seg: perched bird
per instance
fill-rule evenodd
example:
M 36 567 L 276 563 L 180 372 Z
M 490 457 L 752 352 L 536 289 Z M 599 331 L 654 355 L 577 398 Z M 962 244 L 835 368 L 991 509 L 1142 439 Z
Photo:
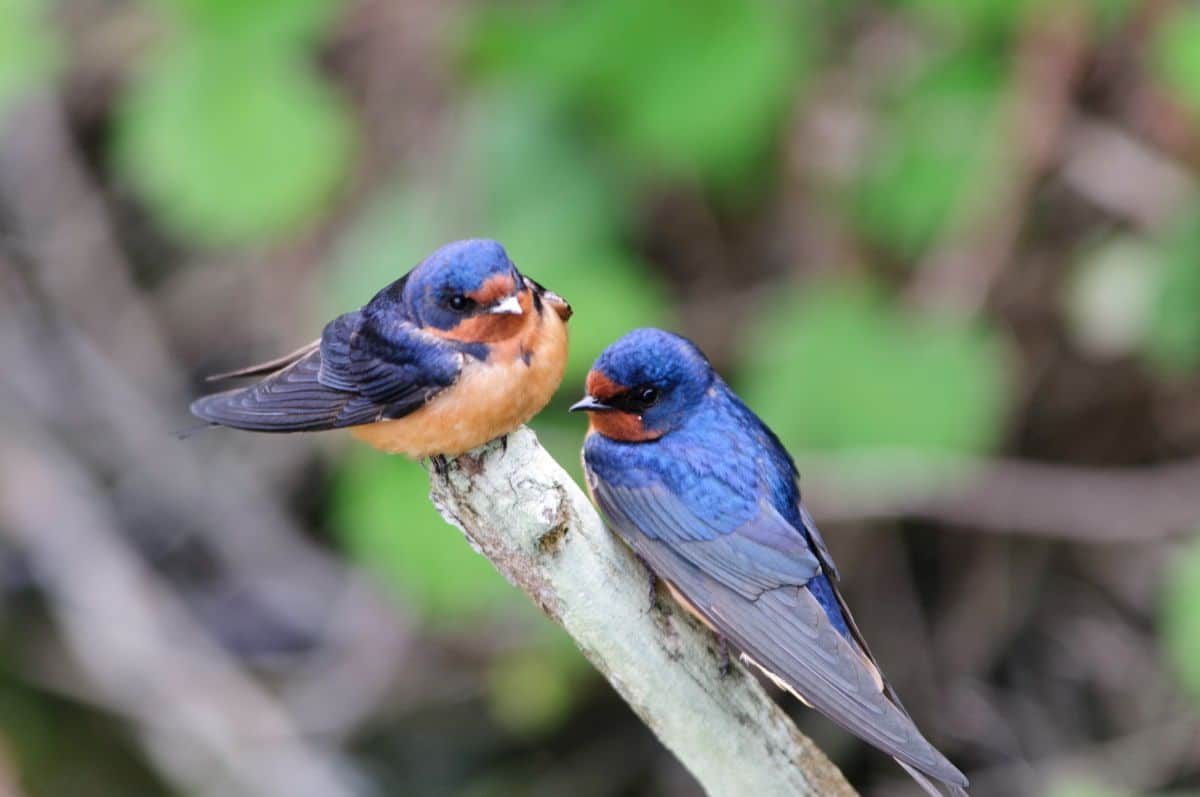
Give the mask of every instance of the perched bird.
M 326 325 L 320 339 L 281 358 L 213 378 L 267 375 L 254 385 L 200 398 L 190 406 L 193 414 L 209 423 L 262 432 L 301 432 L 350 427 L 353 435 L 384 451 L 414 457 L 455 456 L 514 430 L 544 407 L 562 379 L 566 362 L 568 303 L 519 272 L 499 243 L 488 240 L 464 240 L 441 247 L 406 275 L 383 289 L 361 309 L 341 315 Z
M 930 795 L 940 795 L 934 780 L 956 797 L 966 796 L 967 778 L 921 735 L 870 652 L 837 587 L 838 571 L 811 516 L 801 503 L 794 462 L 771 431 L 731 390 L 696 346 L 684 338 L 653 328 L 629 332 L 600 355 L 586 381 L 587 395 L 570 409 L 590 414 L 583 454 L 589 489 L 614 530 L 680 602 L 773 681 L 854 734 L 894 757 Z

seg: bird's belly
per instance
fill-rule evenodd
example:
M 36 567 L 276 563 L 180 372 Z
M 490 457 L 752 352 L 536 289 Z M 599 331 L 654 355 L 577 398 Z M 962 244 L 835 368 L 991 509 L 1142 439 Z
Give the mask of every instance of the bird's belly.
M 501 344 L 487 362 L 472 361 L 465 365 L 458 380 L 420 409 L 402 418 L 350 428 L 354 436 L 385 452 L 419 458 L 435 455 L 456 456 L 512 431 L 538 413 L 549 401 L 561 381 L 565 369 L 567 352 L 567 333 L 565 323 L 554 313 L 546 313 L 530 347 L 532 354 L 527 364 L 517 347 L 506 351 Z

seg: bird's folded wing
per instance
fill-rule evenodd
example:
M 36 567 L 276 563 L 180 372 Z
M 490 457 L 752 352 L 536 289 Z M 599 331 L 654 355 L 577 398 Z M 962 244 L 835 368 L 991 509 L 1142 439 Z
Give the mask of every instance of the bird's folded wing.
M 702 513 L 689 511 L 682 499 L 661 485 L 637 487 L 614 485 L 594 477 L 589 480 L 598 504 L 618 532 L 659 577 L 669 582 L 704 619 L 767 673 L 844 728 L 914 768 L 955 787 L 965 786 L 966 778 L 924 739 L 905 711 L 884 692 L 884 680 L 867 652 L 837 630 L 814 595 L 804 586 L 821 568 L 801 533 L 767 505 L 755 520 L 734 525 L 718 509 Z
M 454 382 L 461 369 L 461 355 L 440 342 L 425 335 L 406 322 L 376 322 L 358 311 L 340 316 L 327 326 L 317 347 L 254 385 L 201 398 L 190 406 L 194 415 L 212 423 L 250 430 L 272 432 L 311 431 L 344 427 L 402 417 L 417 409 Z
M 630 487 L 598 481 L 592 487 L 597 501 L 625 538 L 643 536 L 649 541 L 667 547 L 677 555 L 743 597 L 751 600 L 782 583 L 803 584 L 821 571 L 820 564 L 802 535 L 793 528 L 765 501 L 756 507 L 757 514 L 749 520 L 723 512 L 718 506 L 705 511 L 694 511 L 679 497 L 661 485 Z M 635 539 L 629 540 L 637 549 Z

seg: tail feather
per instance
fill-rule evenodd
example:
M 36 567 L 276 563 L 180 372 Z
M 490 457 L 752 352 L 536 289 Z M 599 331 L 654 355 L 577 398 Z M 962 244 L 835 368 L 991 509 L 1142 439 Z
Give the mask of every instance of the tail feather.
M 278 371 L 293 364 L 317 350 L 322 342 L 318 339 L 294 351 L 280 357 L 253 365 L 225 372 L 210 375 L 205 378 L 209 382 L 241 377 L 263 375 Z
M 946 781 L 939 781 L 940 785 L 946 789 L 945 793 L 937 786 L 923 773 L 914 767 L 898 758 L 893 759 L 905 770 L 930 797 L 943 797 L 948 794 L 952 797 L 971 797 L 965 787 L 970 784 L 964 780 L 962 785 Z

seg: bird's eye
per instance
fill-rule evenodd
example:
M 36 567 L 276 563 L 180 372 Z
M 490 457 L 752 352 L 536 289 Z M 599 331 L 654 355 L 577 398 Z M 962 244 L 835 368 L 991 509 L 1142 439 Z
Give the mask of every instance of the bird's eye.
M 654 405 L 659 400 L 659 392 L 656 388 L 650 387 L 644 387 L 637 391 L 636 396 L 638 403 L 646 407 Z
M 452 310 L 460 312 L 469 308 L 474 303 L 468 297 L 462 294 L 454 294 L 448 301 L 448 305 Z

